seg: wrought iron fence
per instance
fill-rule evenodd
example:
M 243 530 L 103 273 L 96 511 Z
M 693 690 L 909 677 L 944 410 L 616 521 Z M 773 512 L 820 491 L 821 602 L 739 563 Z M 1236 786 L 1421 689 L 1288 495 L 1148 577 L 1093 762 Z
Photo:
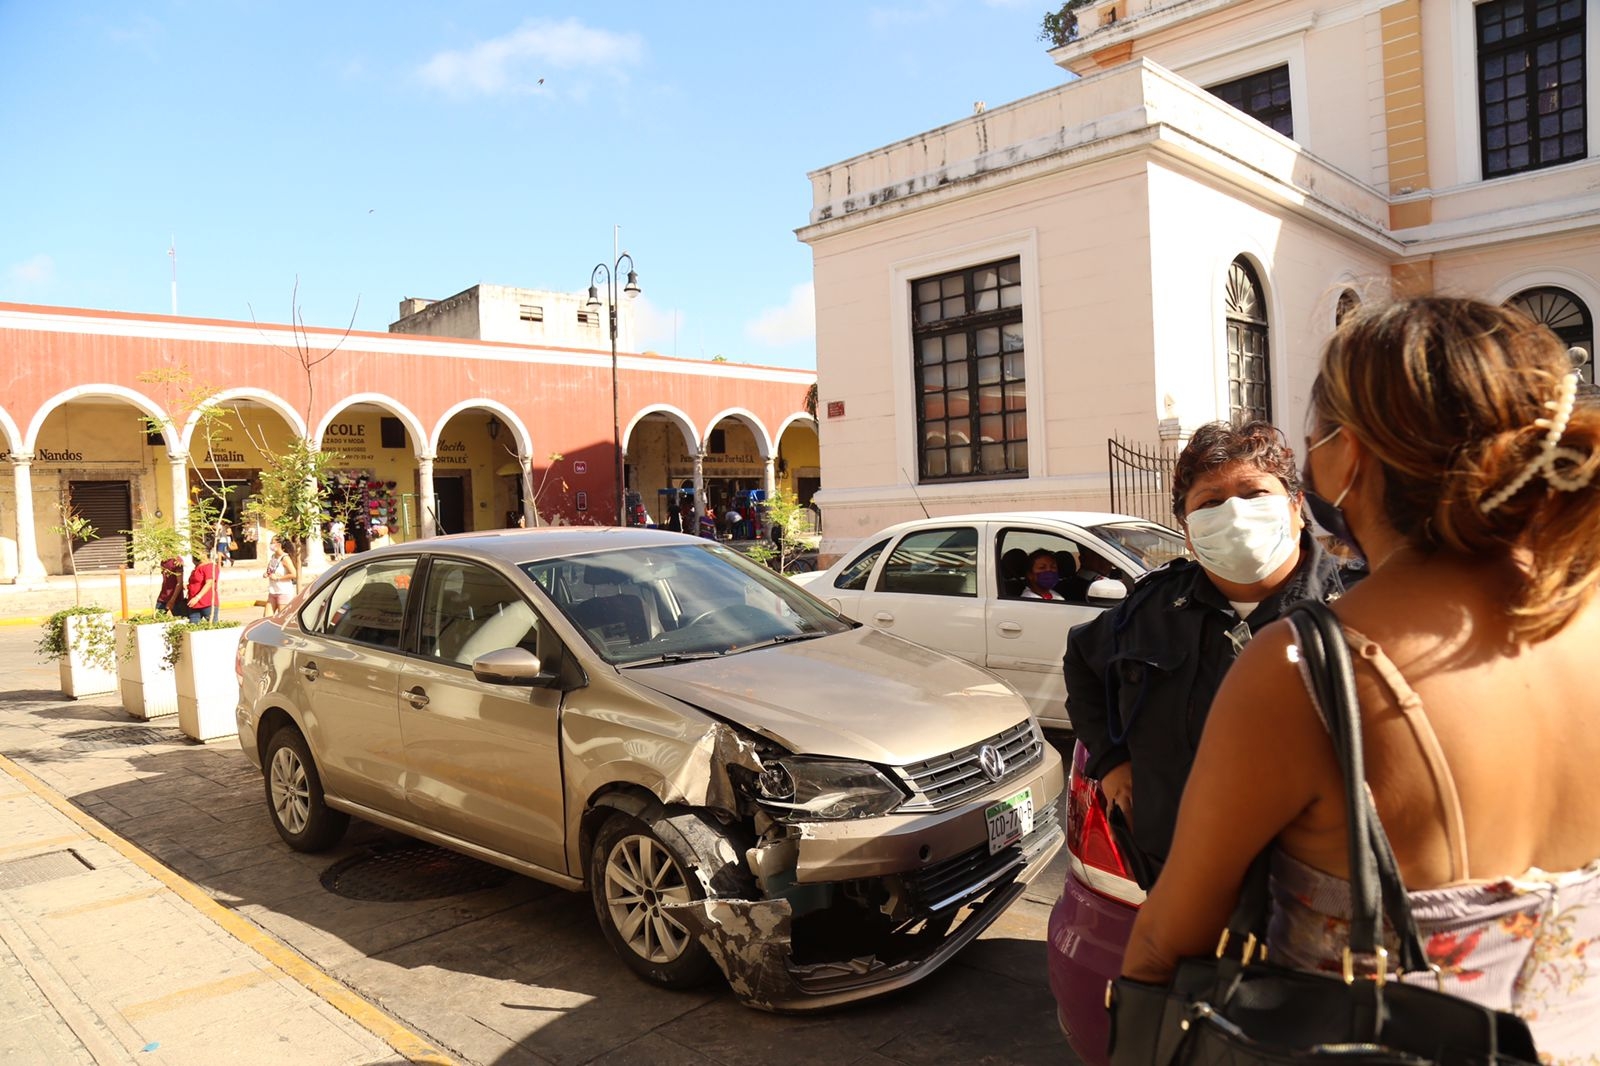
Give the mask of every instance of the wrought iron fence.
M 1144 518 L 1170 527 L 1174 521 L 1171 506 L 1171 482 L 1177 455 L 1165 445 L 1148 446 L 1113 437 L 1108 439 L 1108 468 L 1112 511 Z

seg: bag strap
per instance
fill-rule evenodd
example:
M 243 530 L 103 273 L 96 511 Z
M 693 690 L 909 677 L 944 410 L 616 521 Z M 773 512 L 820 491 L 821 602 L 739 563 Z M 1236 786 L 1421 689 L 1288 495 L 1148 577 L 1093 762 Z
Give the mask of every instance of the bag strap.
M 1348 833 L 1351 900 L 1350 948 L 1353 953 L 1374 955 L 1380 944 L 1379 901 L 1399 939 L 1401 971 L 1424 970 L 1428 965 L 1392 846 L 1382 826 L 1366 782 L 1359 704 L 1348 645 L 1339 619 L 1323 602 L 1302 600 L 1285 613 L 1294 629 L 1317 708 L 1329 731 L 1344 779 Z

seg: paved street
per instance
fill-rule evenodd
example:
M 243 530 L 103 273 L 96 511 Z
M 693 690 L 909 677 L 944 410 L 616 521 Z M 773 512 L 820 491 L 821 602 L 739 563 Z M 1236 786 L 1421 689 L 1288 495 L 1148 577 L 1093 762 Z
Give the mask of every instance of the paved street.
M 325 1025 L 336 1040 L 275 1062 L 457 1061 L 505 1066 L 542 1063 L 1058 1063 L 1074 1061 L 1057 1029 L 1045 975 L 1045 919 L 1065 873 L 1061 858 L 984 937 L 933 978 L 886 1000 L 818 1017 L 780 1017 L 743 1009 L 724 988 L 673 994 L 644 985 L 615 960 L 595 923 L 588 897 L 411 847 L 409 840 L 358 821 L 339 848 L 317 857 L 293 853 L 277 839 L 264 808 L 260 778 L 231 741 L 199 746 L 180 737 L 173 720 L 144 723 L 126 716 L 114 695 L 73 702 L 59 696 L 55 667 L 34 661 L 35 625 L 0 625 L 0 749 L 23 783 L 8 797 L 38 805 L 52 791 L 156 861 L 178 901 L 186 885 L 213 914 L 207 929 L 258 964 L 265 977 L 229 979 L 279 989 L 268 1018 L 231 1006 L 231 994 L 186 1011 L 119 1010 L 102 988 L 71 988 L 80 1009 L 108 1016 L 87 1027 L 101 1039 L 86 1041 L 58 1007 L 64 993 L 31 976 L 23 955 L 63 950 L 61 936 L 29 935 L 62 909 L 19 916 L 18 906 L 0 907 L 0 1006 L 52 1050 L 45 1062 L 176 1062 L 187 1025 L 216 1027 L 222 1010 L 226 1028 L 282 1030 L 285 1052 L 302 1025 Z M 383 902 L 349 898 L 322 886 L 334 864 L 379 856 L 412 866 L 411 889 L 431 862 L 455 892 L 438 898 Z M 150 968 L 175 1008 L 184 1002 L 183 952 L 154 917 L 141 948 L 119 963 L 73 955 L 72 973 L 104 974 L 119 967 Z M 72 898 L 104 871 L 51 881 L 57 900 Z M 8 814 L 0 819 L 0 860 L 22 855 Z M 94 903 L 76 902 L 80 925 L 96 921 Z M 0 1039 L 0 1058 L 16 1052 Z

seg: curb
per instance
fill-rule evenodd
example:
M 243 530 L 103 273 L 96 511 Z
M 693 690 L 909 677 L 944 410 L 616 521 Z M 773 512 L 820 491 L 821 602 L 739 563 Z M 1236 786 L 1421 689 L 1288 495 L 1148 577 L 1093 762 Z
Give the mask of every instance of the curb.
M 408 1062 L 422 1066 L 459 1066 L 458 1061 L 403 1025 L 247 919 L 222 906 L 203 891 L 85 813 L 29 771 L 0 754 L 0 769 L 83 829 L 148 874 L 226 932 L 393 1049 Z

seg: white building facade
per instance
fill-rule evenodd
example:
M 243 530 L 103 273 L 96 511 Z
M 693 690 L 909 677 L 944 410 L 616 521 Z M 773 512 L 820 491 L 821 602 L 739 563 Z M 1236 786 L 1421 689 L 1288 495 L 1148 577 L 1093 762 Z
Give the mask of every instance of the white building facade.
M 1049 54 L 1080 79 L 813 172 L 813 211 L 798 236 L 813 248 L 817 315 L 825 555 L 891 523 L 927 513 L 1109 506 L 1108 440 L 1175 444 L 1207 420 L 1267 416 L 1298 441 L 1320 344 L 1352 302 L 1429 290 L 1519 302 L 1574 345 L 1593 351 L 1593 315 L 1600 300 L 1600 148 L 1587 126 L 1600 98 L 1586 68 L 1600 30 L 1593 0 L 1103 0 L 1078 9 L 1079 31 Z

